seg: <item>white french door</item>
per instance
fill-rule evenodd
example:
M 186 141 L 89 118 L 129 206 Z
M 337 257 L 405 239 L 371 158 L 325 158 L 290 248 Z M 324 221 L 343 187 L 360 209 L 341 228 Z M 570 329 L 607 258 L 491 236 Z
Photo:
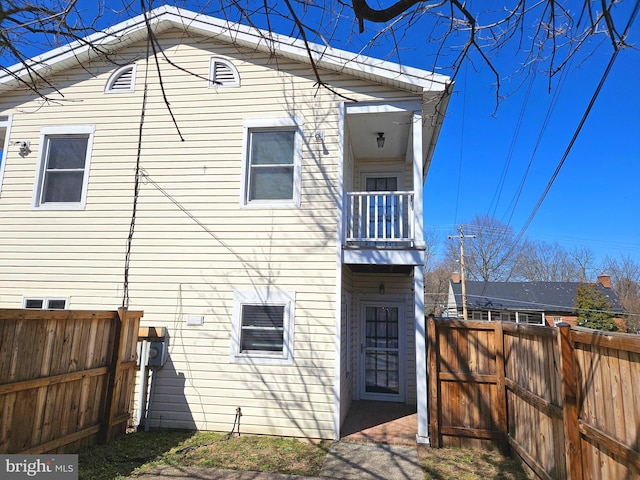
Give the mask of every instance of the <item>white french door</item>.
M 384 302 L 368 301 L 362 303 L 361 320 L 359 375 L 359 397 L 362 399 L 396 401 L 400 402 L 406 399 L 405 384 L 405 359 L 404 310 L 401 302 Z

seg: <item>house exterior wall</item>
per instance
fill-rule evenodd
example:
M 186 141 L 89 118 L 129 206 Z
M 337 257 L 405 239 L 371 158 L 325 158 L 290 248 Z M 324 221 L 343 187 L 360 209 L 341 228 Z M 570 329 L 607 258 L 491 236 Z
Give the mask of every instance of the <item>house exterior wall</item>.
M 202 38 L 186 38 L 181 31 L 161 34 L 159 42 L 172 62 L 205 78 L 191 76 L 160 59 L 162 80 L 153 65 L 148 72 L 148 93 L 139 162 L 147 176 L 141 183 L 129 271 L 129 308 L 144 310 L 143 325 L 166 326 L 170 335 L 169 362 L 157 372 L 151 413 L 151 427 L 180 427 L 227 431 L 232 426 L 237 406 L 242 407 L 242 432 L 333 438 L 335 346 L 337 205 L 339 104 L 344 100 L 317 86 L 311 67 Z M 0 113 L 12 115 L 10 141 L 31 140 L 31 154 L 20 157 L 16 146 L 9 146 L 0 200 L 0 307 L 21 308 L 24 296 L 66 297 L 72 309 L 114 308 L 123 302 L 124 262 L 132 210 L 135 168 L 142 107 L 145 45 L 141 42 L 118 53 L 119 64 L 138 62 L 134 94 L 103 94 L 104 85 L 116 67 L 98 61 L 51 79 L 59 92 L 51 91 L 52 101 L 44 102 L 21 92 L 0 96 Z M 244 121 L 258 118 L 296 118 L 303 122 L 300 208 L 241 208 Z M 230 363 L 230 341 L 235 291 L 295 292 L 294 359 L 292 366 Z M 43 126 L 95 125 L 86 208 L 77 211 L 33 209 L 32 201 Z M 323 73 L 323 79 L 354 101 L 411 97 L 407 93 L 333 73 Z M 209 61 L 213 55 L 233 62 L 241 77 L 241 88 L 207 88 Z M 204 315 L 203 326 L 186 326 L 186 315 Z M 160 84 L 164 86 L 179 133 L 163 100 Z M 324 144 L 314 141 L 315 130 L 325 131 Z

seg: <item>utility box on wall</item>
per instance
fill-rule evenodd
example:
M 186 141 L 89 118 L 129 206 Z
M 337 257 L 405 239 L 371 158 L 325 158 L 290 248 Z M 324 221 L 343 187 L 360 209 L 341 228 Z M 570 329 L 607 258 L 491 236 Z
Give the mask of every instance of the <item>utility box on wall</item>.
M 165 364 L 167 359 L 168 353 L 167 341 L 158 341 L 154 342 L 151 342 L 149 346 L 148 366 L 153 367 L 161 367 Z

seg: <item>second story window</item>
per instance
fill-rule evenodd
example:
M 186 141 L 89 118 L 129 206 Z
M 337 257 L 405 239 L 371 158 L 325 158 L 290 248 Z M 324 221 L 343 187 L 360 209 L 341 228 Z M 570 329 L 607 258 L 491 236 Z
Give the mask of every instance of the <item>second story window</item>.
M 0 192 L 2 188 L 2 181 L 6 164 L 7 148 L 9 144 L 9 136 L 10 116 L 0 116 Z
M 88 179 L 88 170 L 93 134 L 93 127 L 78 127 L 60 128 L 56 127 L 49 129 L 43 129 L 42 148 L 34 198 L 34 207 L 72 209 L 84 208 Z
M 294 207 L 299 206 L 300 191 L 300 149 L 299 130 L 295 124 L 270 127 L 246 128 L 246 157 L 243 201 L 243 205 L 273 207 Z

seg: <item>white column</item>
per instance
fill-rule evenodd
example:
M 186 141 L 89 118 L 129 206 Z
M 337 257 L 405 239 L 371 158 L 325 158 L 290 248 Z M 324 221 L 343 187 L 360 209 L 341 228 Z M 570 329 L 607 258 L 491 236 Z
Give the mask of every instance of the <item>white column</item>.
M 416 369 L 417 415 L 418 424 L 417 443 L 429 444 L 429 440 L 427 362 L 426 347 L 427 349 L 424 304 L 424 261 L 421 265 L 414 267 L 414 307 L 415 329 Z M 423 206 L 423 184 L 422 117 L 421 112 L 414 112 L 412 128 L 413 166 L 414 215 L 414 236 L 417 247 L 424 247 Z
M 424 270 L 422 266 L 414 266 L 414 305 L 415 327 L 416 369 L 417 414 L 418 428 L 418 432 L 416 438 L 417 443 L 426 444 L 430 444 L 428 427 L 429 423 L 428 414 L 428 393 L 427 370 L 427 356 L 426 327 L 424 309 Z

